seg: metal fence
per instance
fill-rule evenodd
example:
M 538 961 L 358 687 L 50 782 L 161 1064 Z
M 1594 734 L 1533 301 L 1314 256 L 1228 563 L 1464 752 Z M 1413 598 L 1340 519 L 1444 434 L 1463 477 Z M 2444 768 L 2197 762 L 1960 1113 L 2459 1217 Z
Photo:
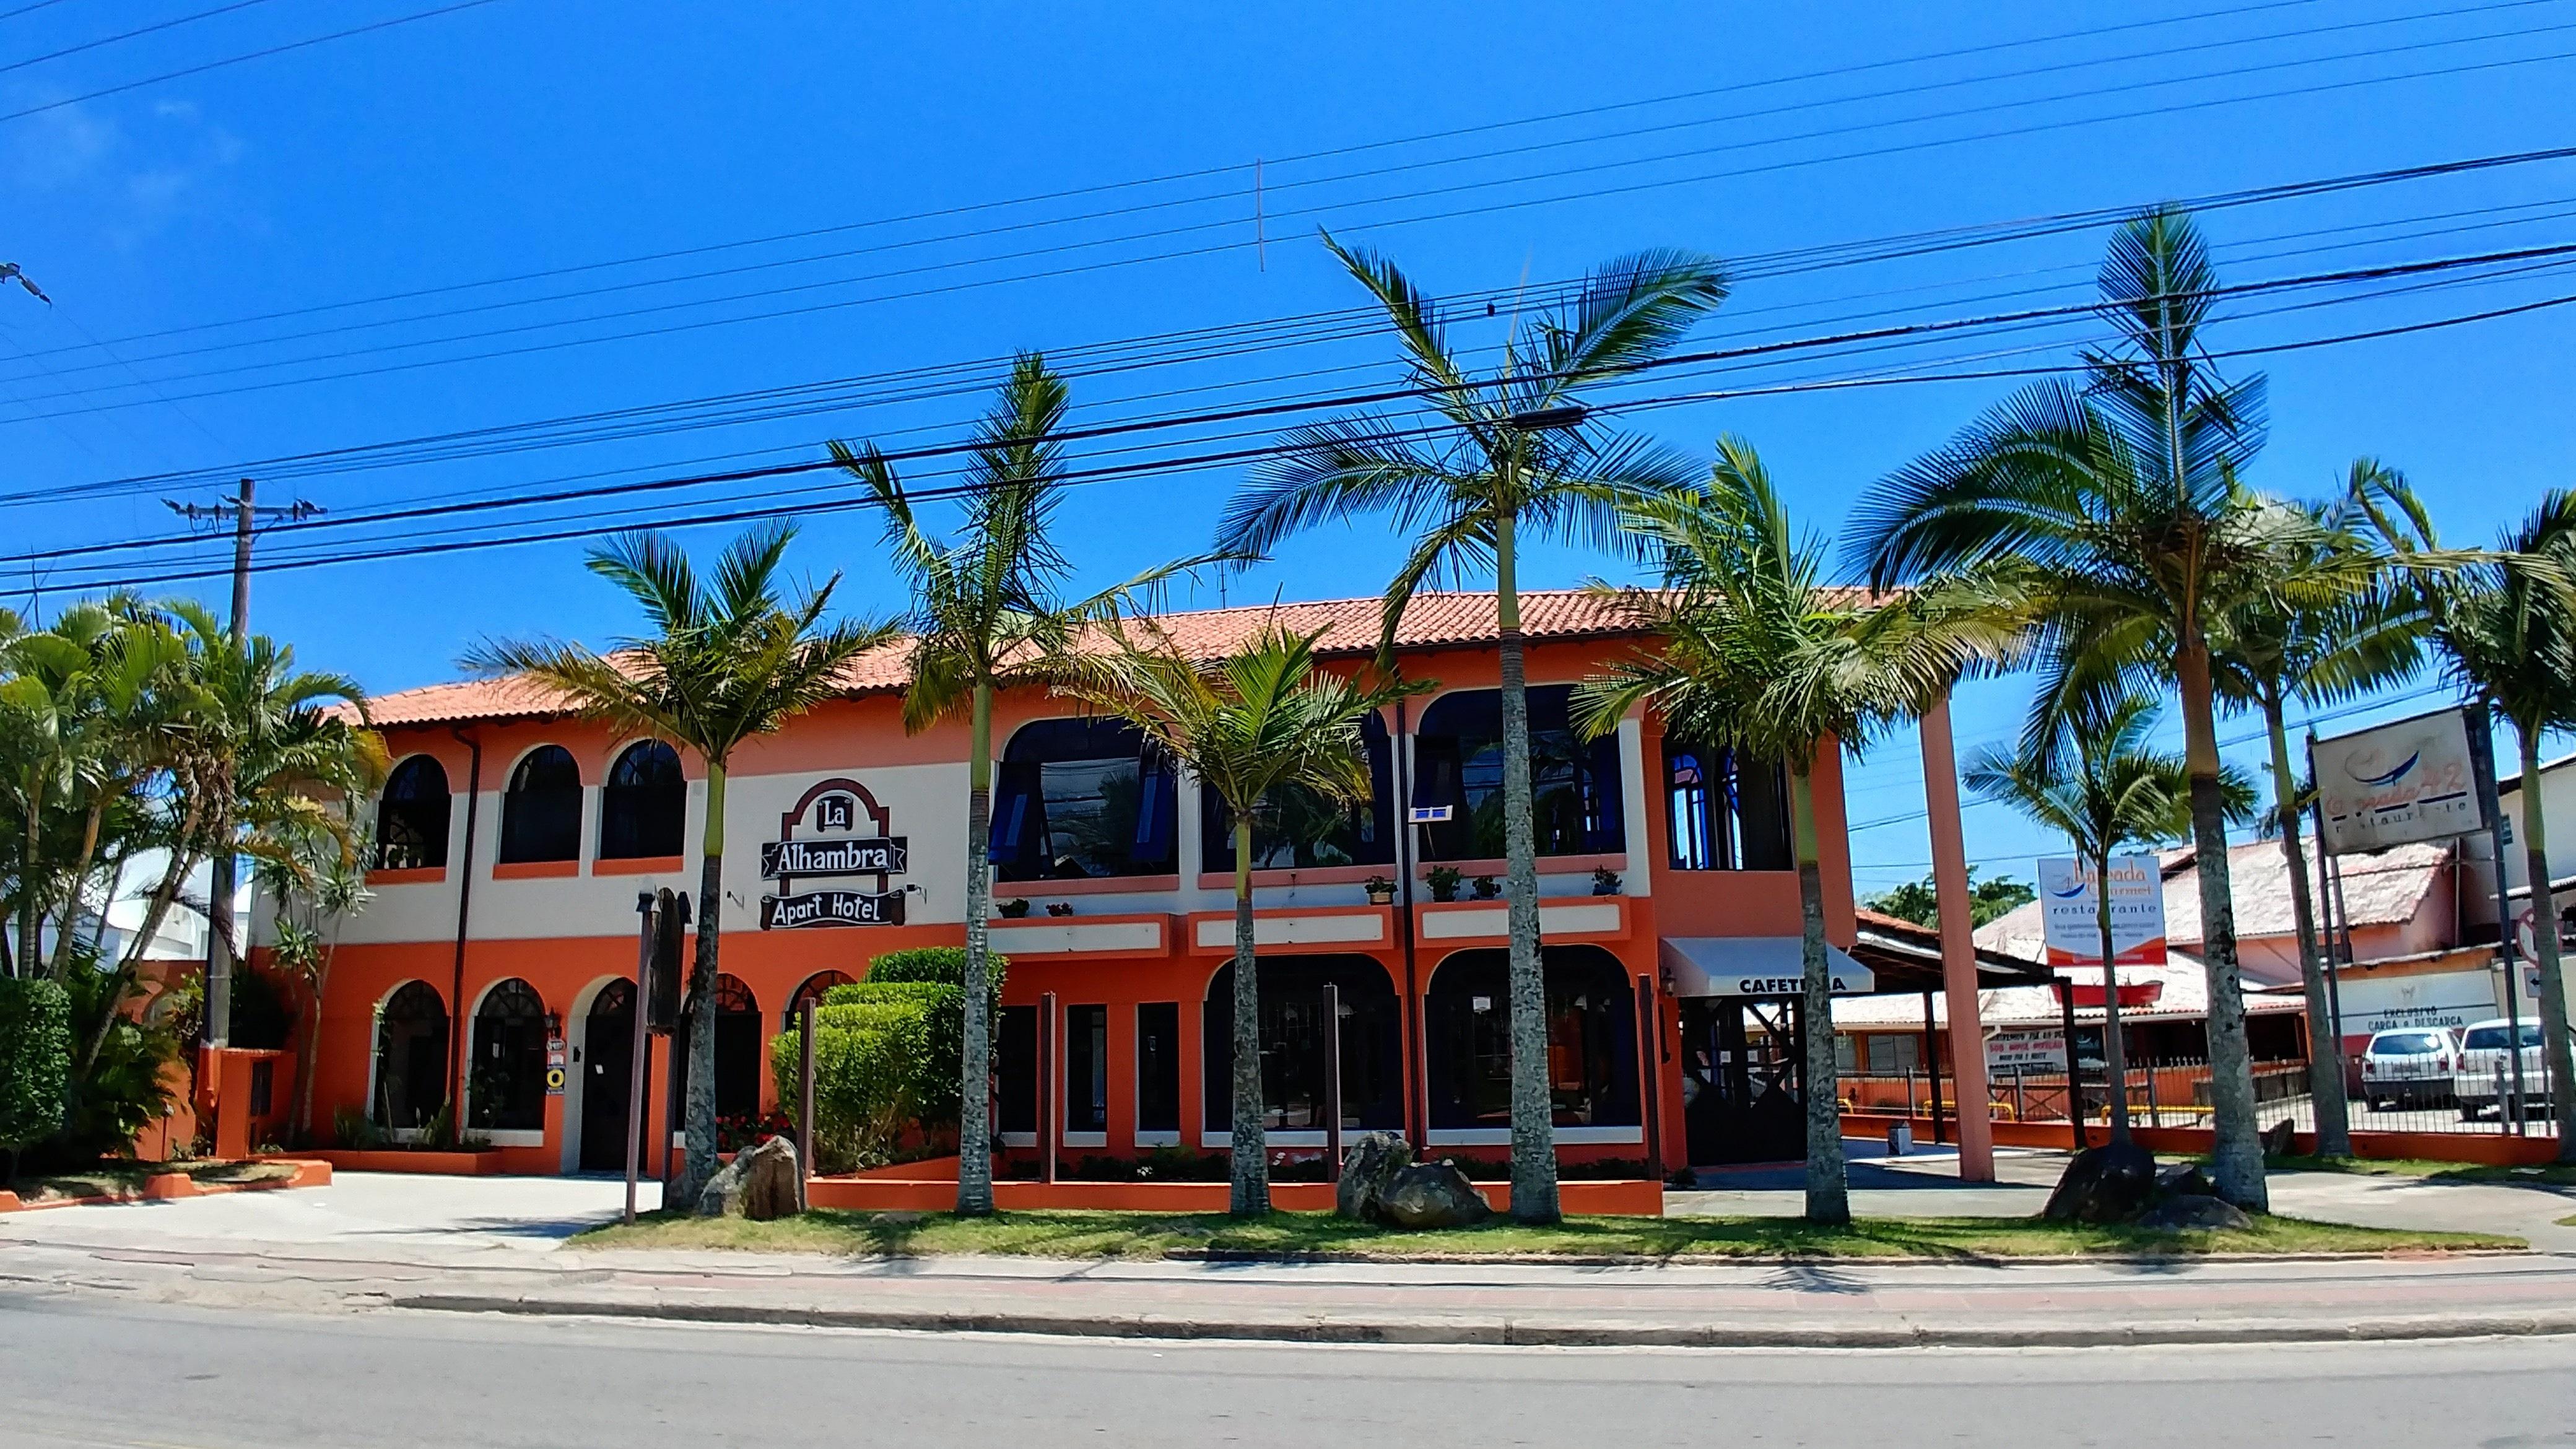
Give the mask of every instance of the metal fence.
M 2347 1080 L 2350 1128 L 2355 1131 L 2505 1135 L 2555 1135 L 2547 1094 L 2536 1080 L 2517 1083 L 2501 1068 L 2492 1091 L 2460 1096 L 2447 1076 L 2397 1092 L 2383 1086 L 2376 1098 L 2365 1094 L 2356 1075 Z M 2076 1114 L 2069 1109 L 2080 1099 L 2080 1118 L 2090 1127 L 2108 1130 L 2111 1084 L 2098 1063 L 2081 1063 L 2072 1084 L 2064 1070 L 1999 1076 L 1989 1082 L 1989 1112 L 1996 1121 L 2064 1123 Z M 2161 1059 L 2130 1065 L 2125 1078 L 2132 1125 L 2166 1127 L 2210 1126 L 2210 1069 L 2205 1059 Z M 2305 1062 L 2262 1062 L 2254 1068 L 2258 1123 L 2267 1129 L 2287 1120 L 2299 1132 L 2314 1130 L 2315 1118 Z M 1847 1074 L 1841 1084 L 1849 1107 L 1933 1116 L 1935 1082 L 1922 1071 Z M 1937 1082 L 1940 1114 L 1955 1114 L 1954 1084 L 1946 1079 Z

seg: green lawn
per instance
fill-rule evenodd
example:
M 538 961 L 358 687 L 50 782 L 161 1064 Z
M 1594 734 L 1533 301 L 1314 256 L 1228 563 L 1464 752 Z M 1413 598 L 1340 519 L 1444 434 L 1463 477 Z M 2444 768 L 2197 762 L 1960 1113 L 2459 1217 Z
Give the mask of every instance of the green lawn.
M 729 1249 L 881 1256 L 986 1255 L 1149 1259 L 1211 1250 L 1283 1257 L 1319 1254 L 1366 1258 L 1602 1256 L 1659 1260 L 1781 1256 L 1966 1260 L 2075 1255 L 2452 1251 L 2525 1248 L 2520 1239 L 2482 1235 L 2364 1229 L 2279 1217 L 2258 1218 L 2251 1231 L 2181 1234 L 2003 1218 L 1863 1219 L 1846 1229 L 1817 1229 L 1795 1219 L 1756 1217 L 1576 1217 L 1548 1229 L 1501 1222 L 1473 1229 L 1403 1233 L 1356 1224 L 1323 1213 L 1279 1213 L 1244 1223 L 1219 1215 L 1063 1211 L 1002 1213 L 982 1220 L 947 1215 L 820 1210 L 770 1223 L 651 1214 L 632 1227 L 612 1225 L 584 1232 L 572 1241 L 589 1248 Z
M 287 1163 L 226 1161 L 222 1162 L 112 1162 L 72 1172 L 27 1175 L 8 1185 L 24 1201 L 33 1202 L 47 1199 L 108 1196 L 140 1196 L 145 1177 L 171 1173 L 184 1173 L 201 1183 L 245 1183 L 291 1178 L 295 1168 Z
M 2337 1172 L 2361 1175 L 2413 1177 L 2431 1180 L 2576 1186 L 2576 1165 L 2560 1164 L 2537 1167 L 2504 1167 L 2420 1159 L 2371 1159 L 2288 1156 L 2271 1160 L 2274 1167 L 2290 1170 Z

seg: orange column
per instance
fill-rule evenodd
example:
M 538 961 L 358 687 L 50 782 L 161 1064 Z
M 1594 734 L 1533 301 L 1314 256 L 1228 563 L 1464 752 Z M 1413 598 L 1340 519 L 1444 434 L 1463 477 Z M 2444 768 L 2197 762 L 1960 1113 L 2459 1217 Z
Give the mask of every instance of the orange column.
M 1964 851 L 1958 778 L 1947 693 L 1919 721 L 1936 900 L 1939 913 L 1948 1035 L 1957 1102 L 1960 1176 L 1963 1181 L 1995 1181 L 1989 1101 L 1972 932 L 1971 898 Z

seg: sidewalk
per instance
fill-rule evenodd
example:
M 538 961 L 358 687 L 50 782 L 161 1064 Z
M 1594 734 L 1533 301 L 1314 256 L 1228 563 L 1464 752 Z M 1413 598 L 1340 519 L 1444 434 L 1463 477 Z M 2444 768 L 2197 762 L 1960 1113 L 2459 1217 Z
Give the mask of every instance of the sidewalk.
M 1794 1262 L 1650 1266 L 1060 1262 L 1019 1259 L 851 1260 L 809 1256 L 578 1250 L 562 1243 L 578 1227 L 613 1215 L 620 1185 L 584 1180 L 385 1178 L 352 1172 L 328 1190 L 22 1215 L 0 1226 L 0 1296 L 101 1291 L 153 1300 L 322 1312 L 422 1309 L 895 1329 L 1320 1342 L 1757 1346 L 2045 1346 L 2430 1338 L 2576 1332 L 2576 1257 L 2544 1254 L 2409 1260 L 1870 1263 Z M 2557 1193 L 2527 1193 L 2571 1212 Z

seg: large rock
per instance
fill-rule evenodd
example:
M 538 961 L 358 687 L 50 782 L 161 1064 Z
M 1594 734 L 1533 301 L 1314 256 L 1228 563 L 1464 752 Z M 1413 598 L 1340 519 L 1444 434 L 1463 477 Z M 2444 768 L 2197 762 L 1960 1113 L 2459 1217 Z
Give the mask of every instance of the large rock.
M 794 1145 L 783 1137 L 774 1136 L 740 1152 L 706 1184 L 696 1206 L 697 1216 L 740 1216 L 753 1221 L 765 1221 L 802 1212 L 804 1179 Z
M 2159 1197 L 2179 1194 L 2215 1196 L 2215 1189 L 2197 1163 L 2186 1162 L 2165 1166 L 2156 1174 L 2155 1191 Z
M 1383 1202 L 1396 1176 L 1414 1162 L 1409 1144 L 1400 1134 L 1380 1131 L 1362 1135 L 1347 1149 L 1336 1191 L 1336 1212 L 1340 1216 L 1366 1222 L 1381 1223 L 1389 1222 Z
M 2135 1226 L 2160 1231 L 2202 1231 L 2252 1228 L 2252 1221 L 2241 1209 L 2215 1196 L 2190 1193 L 2175 1193 L 2164 1198 L 2138 1217 Z
M 2044 1209 L 2043 1216 L 2048 1220 L 2103 1224 L 2126 1221 L 2148 1202 L 2155 1188 L 2156 1166 L 2152 1154 L 2132 1143 L 2087 1148 L 2073 1158 Z
M 1492 1216 L 1490 1207 L 1463 1174 L 1447 1163 L 1415 1163 L 1396 1172 L 1381 1201 L 1386 1220 L 1400 1228 L 1415 1230 L 1472 1226 Z
M 2262 1150 L 2267 1159 L 2278 1159 L 2289 1155 L 2294 1145 L 2295 1128 L 2292 1121 L 2285 1119 L 2261 1130 L 2260 1139 Z

